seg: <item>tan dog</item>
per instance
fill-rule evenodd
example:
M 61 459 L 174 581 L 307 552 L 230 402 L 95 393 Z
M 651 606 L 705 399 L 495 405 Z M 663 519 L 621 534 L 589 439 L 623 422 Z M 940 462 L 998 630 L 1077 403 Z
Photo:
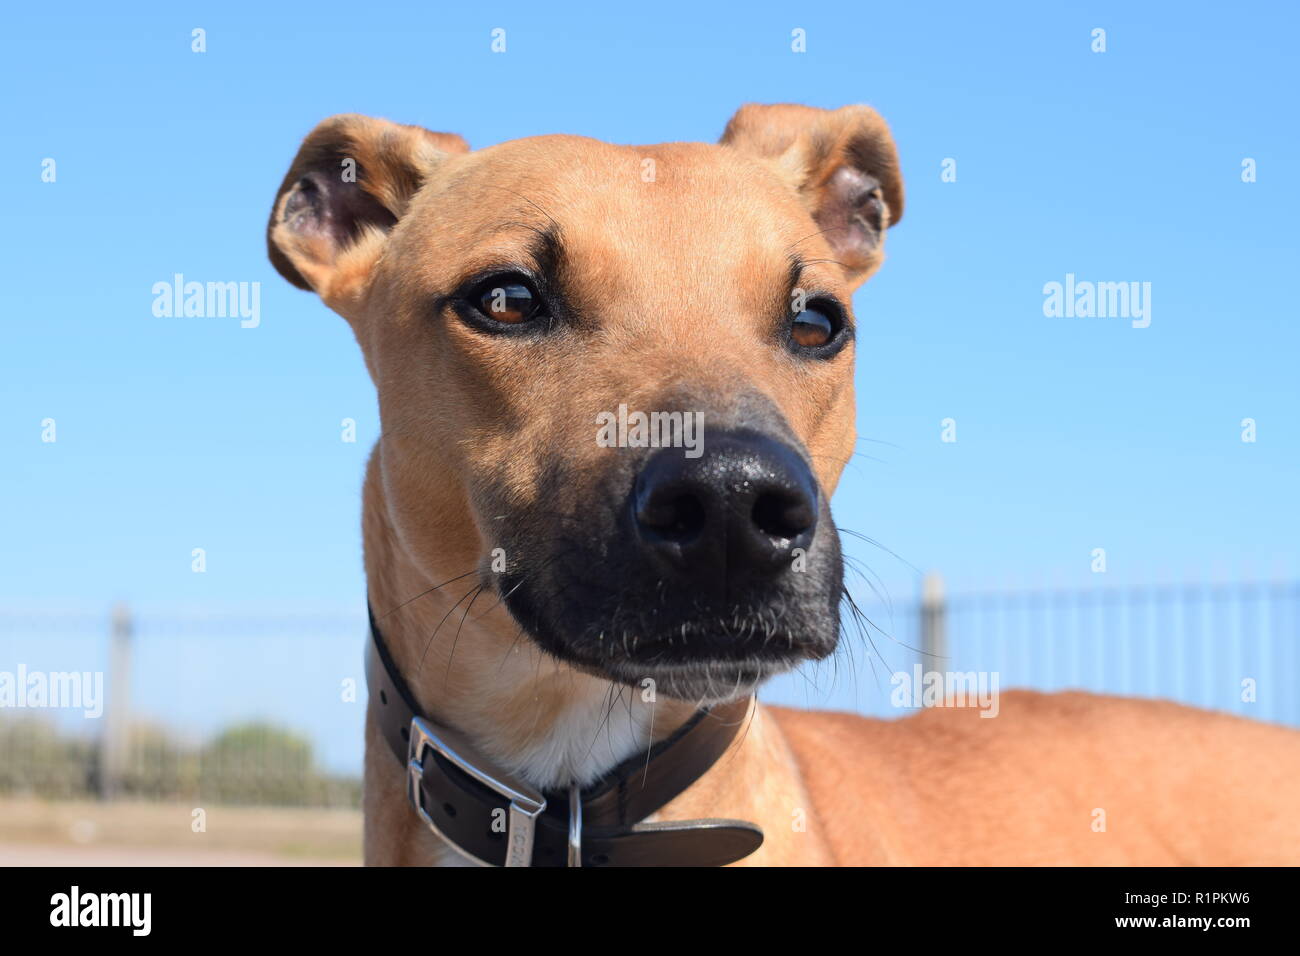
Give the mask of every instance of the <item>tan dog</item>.
M 901 219 L 904 195 L 894 145 L 884 122 L 867 107 L 745 106 L 730 122 L 721 143 L 623 147 L 566 135 L 525 139 L 471 152 L 460 137 L 353 115 L 330 118 L 309 134 L 282 185 L 269 224 L 270 255 L 279 272 L 349 320 L 378 391 L 384 433 L 369 462 L 364 495 L 365 558 L 370 598 L 394 662 L 424 711 L 537 789 L 588 784 L 686 722 L 700 703 L 746 697 L 768 675 L 831 653 L 837 641 L 842 559 L 826 503 L 855 445 L 851 292 L 880 266 L 885 228 Z M 727 816 L 761 825 L 766 839 L 744 864 L 1300 863 L 1300 734 L 1170 704 L 1077 695 L 1004 694 L 998 719 L 946 708 L 894 722 L 753 706 L 747 726 L 713 768 L 654 816 L 664 821 Z M 368 720 L 365 798 L 367 863 L 424 864 L 459 860 L 411 811 L 404 772 L 379 736 L 373 696 Z M 704 416 L 700 454 L 599 441 L 598 422 L 620 409 Z

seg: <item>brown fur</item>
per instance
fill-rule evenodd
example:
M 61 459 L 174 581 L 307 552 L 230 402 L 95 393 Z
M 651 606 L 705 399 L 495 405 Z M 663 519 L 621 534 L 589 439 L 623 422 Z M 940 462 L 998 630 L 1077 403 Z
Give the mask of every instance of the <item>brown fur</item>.
M 652 733 L 646 724 L 619 740 L 608 684 L 541 654 L 492 594 L 470 596 L 505 517 L 494 504 L 533 505 L 541 492 L 546 454 L 562 448 L 572 475 L 597 471 L 604 451 L 591 441 L 594 415 L 617 406 L 651 407 L 666 394 L 688 394 L 694 404 L 727 410 L 752 397 L 776 407 L 803 446 L 826 493 L 832 492 L 855 441 L 852 345 L 828 363 L 801 363 L 771 344 L 761 318 L 780 306 L 793 254 L 806 260 L 806 276 L 845 301 L 883 259 L 883 230 L 902 216 L 903 192 L 897 157 L 884 120 L 863 106 L 829 112 L 796 106 L 747 106 L 728 125 L 722 143 L 621 147 L 572 136 L 542 136 L 470 152 L 461 138 L 353 115 L 326 120 L 308 137 L 278 193 L 268 229 L 272 261 L 290 282 L 313 289 L 353 327 L 379 395 L 383 432 L 366 474 L 363 524 L 369 593 L 400 667 L 431 715 L 457 727 L 491 756 L 536 779 L 558 764 L 575 775 L 598 775 Z M 1169 704 L 1089 696 L 1006 694 L 997 720 L 945 708 L 894 723 L 758 707 L 733 750 L 659 818 L 736 817 L 760 823 L 767 841 L 745 864 L 918 863 L 1300 863 L 1300 734 Z M 468 274 L 528 254 L 540 231 L 557 227 L 564 241 L 566 291 L 579 306 L 584 339 L 537 342 L 485 338 L 433 305 Z M 368 721 L 365 796 L 367 862 L 420 864 L 449 859 L 406 804 L 401 769 Z M 335 196 L 342 220 L 322 219 L 320 197 L 346 158 L 356 160 L 360 182 Z M 663 737 L 691 713 L 693 704 L 661 699 L 653 710 L 653 737 Z M 554 487 L 548 506 L 580 521 L 585 487 Z M 874 190 L 864 212 L 843 206 L 848 190 Z M 1096 809 L 1106 811 L 1107 831 L 1092 829 Z M 648 719 L 627 700 L 627 724 Z

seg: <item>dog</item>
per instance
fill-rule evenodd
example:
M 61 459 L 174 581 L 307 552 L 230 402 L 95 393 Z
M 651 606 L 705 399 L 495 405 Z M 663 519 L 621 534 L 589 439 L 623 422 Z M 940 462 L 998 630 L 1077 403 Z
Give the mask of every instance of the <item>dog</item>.
M 349 321 L 377 390 L 383 429 L 364 476 L 363 539 L 373 631 L 363 799 L 367 864 L 657 865 L 1006 864 L 1265 864 L 1300 863 L 1300 733 L 1169 703 L 1078 694 L 1005 693 L 997 720 L 940 707 L 894 722 L 760 706 L 753 695 L 765 678 L 834 652 L 843 565 L 828 502 L 855 444 L 853 292 L 881 266 L 886 231 L 903 218 L 904 191 L 896 147 L 885 121 L 867 106 L 744 105 L 717 142 L 625 147 L 565 134 L 527 138 L 472 151 L 461 137 L 355 114 L 327 118 L 306 137 L 279 189 L 267 228 L 274 268 Z M 672 447 L 693 420 L 704 424 L 696 447 Z

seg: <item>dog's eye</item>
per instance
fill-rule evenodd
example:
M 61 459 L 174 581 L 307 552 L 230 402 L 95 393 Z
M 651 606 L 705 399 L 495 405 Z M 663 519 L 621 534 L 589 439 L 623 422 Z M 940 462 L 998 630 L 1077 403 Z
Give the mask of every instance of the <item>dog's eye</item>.
M 793 316 L 791 331 L 792 340 L 798 346 L 810 349 L 817 349 L 830 343 L 838 330 L 837 317 L 829 316 L 824 308 L 809 307 Z
M 495 321 L 512 325 L 524 323 L 537 316 L 541 308 L 541 298 L 527 281 L 520 277 L 509 277 L 499 280 L 491 280 L 483 284 L 472 299 L 473 303 L 484 316 Z
M 829 359 L 839 354 L 846 343 L 852 340 L 854 332 L 845 307 L 833 296 L 823 294 L 804 302 L 802 310 L 792 313 L 789 318 L 786 347 L 800 357 L 816 359 Z

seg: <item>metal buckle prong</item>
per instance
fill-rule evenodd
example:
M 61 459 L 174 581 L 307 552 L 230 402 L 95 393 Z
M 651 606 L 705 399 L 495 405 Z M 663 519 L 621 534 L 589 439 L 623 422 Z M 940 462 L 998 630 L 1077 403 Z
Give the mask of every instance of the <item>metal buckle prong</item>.
M 582 867 L 581 847 L 582 813 L 581 789 L 576 782 L 570 785 L 569 794 L 569 820 L 568 843 L 568 856 L 567 863 L 569 867 Z
M 431 749 L 461 770 L 509 801 L 506 857 L 504 866 L 531 866 L 536 820 L 546 808 L 546 799 L 536 789 L 485 763 L 471 763 L 462 754 L 472 752 L 451 730 L 435 726 L 419 717 L 413 717 L 410 725 L 408 755 L 408 798 L 419 816 L 432 832 L 475 863 L 486 867 L 492 864 L 468 853 L 441 831 L 422 803 L 420 786 L 424 773 L 426 750 Z

